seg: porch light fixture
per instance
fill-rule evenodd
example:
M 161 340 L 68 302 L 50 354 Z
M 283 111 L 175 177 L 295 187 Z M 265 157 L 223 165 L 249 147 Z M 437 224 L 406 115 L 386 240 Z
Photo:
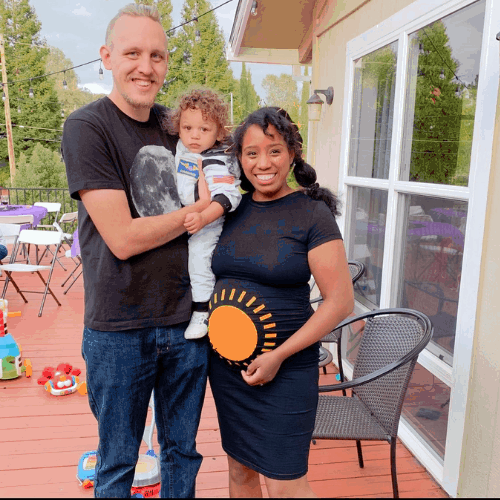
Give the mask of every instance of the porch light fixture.
M 257 12 L 258 4 L 256 0 L 254 0 L 252 4 L 252 6 L 250 12 L 251 16 L 255 17 L 257 16 Z
M 334 94 L 333 87 L 329 86 L 326 90 L 315 90 L 312 96 L 308 100 L 306 104 L 309 106 L 309 111 L 308 113 L 310 121 L 319 121 L 321 114 L 321 109 L 323 104 L 323 100 L 319 96 L 318 94 L 324 94 L 326 99 L 326 104 L 331 105 L 333 101 L 333 96 Z

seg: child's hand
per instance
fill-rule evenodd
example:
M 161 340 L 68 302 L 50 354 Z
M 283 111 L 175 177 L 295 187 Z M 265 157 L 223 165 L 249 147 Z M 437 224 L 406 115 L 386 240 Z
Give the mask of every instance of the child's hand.
M 187 231 L 191 234 L 194 234 L 200 230 L 205 226 L 205 223 L 203 215 L 197 212 L 193 212 L 186 215 L 184 226 Z
M 205 208 L 208 207 L 211 201 L 211 194 L 207 183 L 204 174 L 202 166 L 202 159 L 198 157 L 198 164 L 199 174 L 198 187 L 199 201 L 203 202 L 206 204 Z

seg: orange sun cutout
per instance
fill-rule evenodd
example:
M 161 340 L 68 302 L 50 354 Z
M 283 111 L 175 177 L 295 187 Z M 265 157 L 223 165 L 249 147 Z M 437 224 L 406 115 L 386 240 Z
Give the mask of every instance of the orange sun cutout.
M 214 350 L 230 364 L 234 364 L 238 366 L 247 366 L 255 357 L 264 352 L 269 351 L 276 346 L 276 333 L 272 333 L 268 330 L 275 328 L 277 324 L 270 322 L 273 314 L 269 313 L 258 314 L 265 308 L 264 303 L 256 307 L 254 303 L 258 298 L 254 296 L 244 302 L 247 291 L 243 291 L 237 294 L 234 288 L 226 293 L 226 289 L 222 289 L 218 301 L 218 293 L 214 294 L 213 299 L 209 305 L 211 312 L 209 322 L 209 338 Z

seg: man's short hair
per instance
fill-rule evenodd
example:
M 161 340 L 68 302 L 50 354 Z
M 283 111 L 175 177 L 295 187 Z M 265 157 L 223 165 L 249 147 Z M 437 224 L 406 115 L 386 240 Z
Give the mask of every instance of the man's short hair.
M 121 17 L 125 15 L 136 17 L 148 17 L 161 25 L 161 17 L 158 10 L 155 6 L 140 4 L 130 3 L 119 10 L 118 12 L 109 23 L 106 32 L 105 44 L 109 47 L 111 47 L 111 37 L 114 26 L 117 20 Z

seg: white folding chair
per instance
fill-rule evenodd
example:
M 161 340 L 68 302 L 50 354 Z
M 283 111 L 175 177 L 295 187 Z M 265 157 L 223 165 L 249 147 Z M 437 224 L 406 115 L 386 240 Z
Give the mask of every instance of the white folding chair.
M 19 224 L 24 226 L 29 224 L 29 228 L 32 228 L 34 219 L 33 215 L 0 215 L 0 223 L 5 224 Z
M 0 215 L 0 224 L 16 224 L 20 226 L 20 230 L 25 229 L 30 229 L 33 227 L 34 217 L 33 215 L 16 215 L 6 216 Z M 29 262 L 29 248 L 27 252 L 25 245 L 24 244 L 22 250 L 26 258 L 27 262 Z
M 10 263 L 12 263 L 15 256 L 14 249 L 16 248 L 17 242 L 21 229 L 21 225 L 17 224 L 8 224 L 0 223 L 0 230 L 5 240 L 6 244 L 10 246 L 11 250 L 10 255 L 8 255 L 2 260 L 0 260 L 0 265 L 4 264 L 3 260 L 7 261 Z M 16 290 L 23 298 L 25 302 L 27 302 L 14 279 L 12 278 L 10 273 L 6 271 L 5 275 L 7 275 L 14 286 Z
M 35 227 L 38 229 L 52 229 L 62 230 L 58 225 L 58 220 L 59 214 L 61 207 L 61 203 L 57 202 L 35 202 L 33 206 L 38 206 L 46 208 L 49 214 L 55 214 L 53 217 L 53 224 L 39 224 Z M 40 258 L 37 262 L 39 263 L 43 258 L 48 251 L 52 253 L 51 247 L 46 247 L 43 252 Z M 56 257 L 57 261 L 66 272 L 66 269 L 58 257 Z
M 78 261 L 75 267 L 68 277 L 67 278 L 61 285 L 63 288 L 65 285 L 79 268 L 82 264 L 81 256 L 77 254 L 76 259 L 77 257 Z M 72 281 L 64 291 L 63 294 L 66 295 L 73 285 L 82 274 L 84 270 L 80 269 L 80 272 L 74 277 Z M 72 258 L 71 253 L 71 249 L 66 251 L 66 257 L 68 257 Z
M 53 222 L 57 222 L 59 215 L 59 214 L 61 207 L 61 203 L 57 202 L 36 202 L 35 201 L 34 206 L 40 206 L 46 208 L 48 212 L 48 214 L 55 214 L 54 217 Z M 54 228 L 53 224 L 40 224 L 36 226 L 38 227 L 36 228 L 48 228 L 52 229 Z
M 73 238 L 73 232 L 76 227 L 78 216 L 78 212 L 64 213 L 61 217 L 59 221 L 54 223 L 55 227 L 61 232 L 63 233 L 62 240 L 63 246 L 66 242 L 67 245 L 71 246 Z M 71 229 L 70 231 L 67 230 L 68 224 Z
M 23 293 L 39 293 L 43 294 L 42 302 L 38 316 L 41 317 L 47 293 L 50 293 L 58 305 L 61 305 L 57 298 L 52 291 L 50 287 L 50 282 L 53 272 L 57 253 L 61 245 L 62 234 L 58 231 L 21 230 L 15 250 L 16 256 L 21 244 L 29 244 L 37 246 L 42 246 L 55 245 L 56 248 L 49 265 L 15 263 L 15 260 L 11 263 L 4 265 L 0 265 L 0 270 L 12 273 L 24 272 L 27 273 L 32 273 L 36 272 L 45 286 L 44 291 L 30 290 L 19 290 L 25 301 L 28 302 L 24 297 Z M 6 281 L 2 295 L 4 299 L 10 279 L 7 273 Z M 46 281 L 40 271 L 48 271 L 48 275 Z

